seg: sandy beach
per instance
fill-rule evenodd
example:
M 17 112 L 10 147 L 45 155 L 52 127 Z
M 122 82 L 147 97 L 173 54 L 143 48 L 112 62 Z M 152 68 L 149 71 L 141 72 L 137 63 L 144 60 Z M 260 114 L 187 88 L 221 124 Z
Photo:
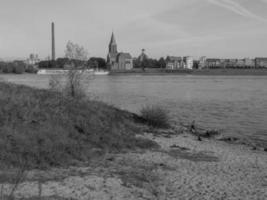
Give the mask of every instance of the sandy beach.
M 187 134 L 174 135 L 169 137 L 157 136 L 148 133 L 138 137 L 144 137 L 155 140 L 162 147 L 157 150 L 151 150 L 144 152 L 135 152 L 120 154 L 107 154 L 104 158 L 81 167 L 73 167 L 66 169 L 59 169 L 55 168 L 48 171 L 41 171 L 35 170 L 27 172 L 25 180 L 18 186 L 15 192 L 15 198 L 32 199 L 38 197 L 42 199 L 77 199 L 81 200 L 90 199 L 141 199 L 186 199 L 199 200 L 222 199 L 263 200 L 267 199 L 267 154 L 263 151 L 254 151 L 249 147 L 244 145 L 230 144 L 220 141 L 204 139 L 203 141 L 199 141 L 194 136 Z M 8 194 L 14 185 L 7 182 L 1 181 L 2 194 Z M 1 176 L 7 172 L 2 171 Z

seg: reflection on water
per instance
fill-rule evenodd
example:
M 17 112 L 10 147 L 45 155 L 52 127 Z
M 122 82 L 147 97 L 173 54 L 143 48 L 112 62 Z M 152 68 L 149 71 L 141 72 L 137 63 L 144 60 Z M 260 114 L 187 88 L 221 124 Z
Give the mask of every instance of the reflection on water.
M 174 120 L 185 123 L 189 123 L 194 120 L 202 127 L 223 129 L 226 134 L 236 134 L 258 140 L 267 142 L 267 76 L 256 76 L 98 76 L 86 86 L 89 94 L 101 100 L 117 106 L 137 113 L 144 105 L 157 104 L 162 106 L 169 110 Z M 15 75 L 9 75 L 4 78 L 13 82 L 25 84 L 37 87 L 46 88 L 48 84 L 49 77 L 45 76 L 29 75 L 13 76 Z

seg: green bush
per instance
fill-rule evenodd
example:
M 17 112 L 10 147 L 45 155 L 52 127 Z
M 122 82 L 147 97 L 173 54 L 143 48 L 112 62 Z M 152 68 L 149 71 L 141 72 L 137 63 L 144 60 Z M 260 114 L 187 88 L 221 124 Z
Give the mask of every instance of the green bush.
M 142 108 L 141 112 L 141 116 L 147 123 L 149 125 L 156 128 L 168 128 L 170 125 L 170 119 L 167 111 L 161 107 L 152 105 L 154 106 L 147 106 L 143 108 Z

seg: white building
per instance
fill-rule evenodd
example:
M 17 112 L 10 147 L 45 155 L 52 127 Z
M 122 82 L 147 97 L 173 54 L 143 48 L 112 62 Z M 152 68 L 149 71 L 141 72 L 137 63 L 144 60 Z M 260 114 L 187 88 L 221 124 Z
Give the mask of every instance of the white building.
M 31 65 L 36 65 L 39 61 L 40 63 L 40 59 L 39 59 L 37 54 L 30 54 L 29 58 L 26 60 L 26 64 Z
M 186 56 L 185 58 L 184 56 L 184 61 L 185 65 L 184 68 L 189 69 L 193 69 L 193 58 L 190 56 Z

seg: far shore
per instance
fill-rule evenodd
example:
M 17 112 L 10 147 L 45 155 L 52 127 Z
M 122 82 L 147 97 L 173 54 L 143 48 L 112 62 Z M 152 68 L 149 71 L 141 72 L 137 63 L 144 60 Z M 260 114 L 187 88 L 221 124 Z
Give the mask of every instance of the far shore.
M 138 69 L 128 70 L 130 71 L 122 70 L 112 71 L 111 70 L 110 75 L 202 75 L 221 76 L 267 76 L 267 69 L 210 69 L 194 70 L 184 69 L 176 70 L 160 69 L 148 68 L 144 70 Z

